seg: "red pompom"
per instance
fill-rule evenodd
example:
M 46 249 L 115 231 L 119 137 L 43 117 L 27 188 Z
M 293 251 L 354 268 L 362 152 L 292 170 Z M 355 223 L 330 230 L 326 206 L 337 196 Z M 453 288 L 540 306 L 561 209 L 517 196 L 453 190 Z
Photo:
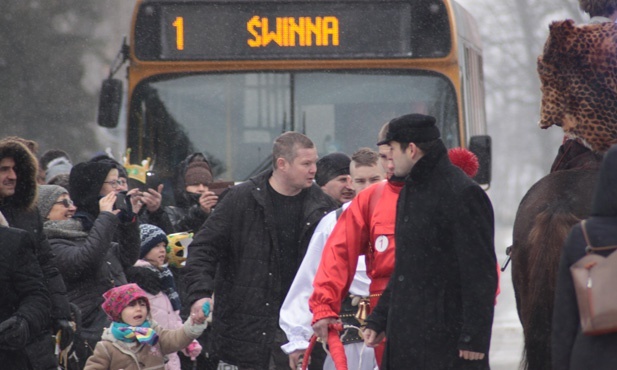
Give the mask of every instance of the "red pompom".
M 477 156 L 472 152 L 464 148 L 458 147 L 456 148 L 452 148 L 448 150 L 448 154 L 451 162 L 455 165 L 463 170 L 469 177 L 473 178 L 477 174 L 479 167 L 479 162 Z

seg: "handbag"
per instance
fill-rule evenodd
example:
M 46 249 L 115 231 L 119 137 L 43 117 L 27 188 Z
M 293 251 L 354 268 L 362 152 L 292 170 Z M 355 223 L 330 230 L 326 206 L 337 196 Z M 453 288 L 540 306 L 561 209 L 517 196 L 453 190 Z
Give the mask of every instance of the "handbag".
M 594 253 L 594 252 L 617 249 L 617 245 L 601 247 L 592 247 L 585 227 L 586 219 L 581 224 L 586 244 L 586 255 L 580 259 L 570 267 L 578 305 L 582 332 L 586 335 L 598 335 L 617 332 L 617 290 L 615 286 L 617 282 L 617 253 L 613 252 L 606 257 Z

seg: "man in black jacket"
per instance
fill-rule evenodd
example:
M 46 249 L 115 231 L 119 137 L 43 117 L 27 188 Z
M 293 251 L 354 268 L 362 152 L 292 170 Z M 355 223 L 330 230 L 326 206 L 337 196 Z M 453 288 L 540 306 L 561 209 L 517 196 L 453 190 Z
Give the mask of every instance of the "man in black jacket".
M 39 265 L 33 254 L 35 248 L 33 239 L 26 231 L 7 227 L 2 225 L 0 216 L 0 271 L 0 333 L 0 362 L 2 369 L 21 370 L 30 369 L 28 357 L 24 349 L 30 338 L 35 337 L 48 325 L 49 313 L 49 300 L 47 290 L 43 283 L 43 276 Z
M 488 356 L 493 318 L 495 293 L 497 286 L 496 258 L 494 250 L 494 225 L 492 205 L 486 193 L 459 168 L 451 163 L 433 117 L 417 114 L 409 114 L 391 120 L 386 138 L 377 145 L 390 144 L 395 176 L 406 177 L 398 200 L 395 231 L 396 249 L 395 268 L 388 285 L 374 311 L 367 319 L 365 341 L 370 347 L 379 344 L 385 333 L 387 340 L 383 363 L 383 369 L 489 369 Z
M 289 369 L 288 358 L 279 347 L 287 341 L 278 324 L 280 308 L 304 255 L 314 228 L 325 214 L 336 208 L 335 203 L 313 181 L 316 170 L 317 152 L 311 140 L 302 134 L 289 131 L 276 138 L 273 148 L 273 169 L 262 173 L 244 183 L 231 188 L 195 236 L 190 251 L 185 271 L 185 276 L 193 320 L 204 320 L 202 307 L 205 302 L 212 302 L 213 292 L 216 296 L 213 315 L 213 338 L 218 356 L 222 362 L 243 369 Z
M 0 140 L 0 210 L 4 215 L 10 226 L 28 231 L 34 238 L 36 247 L 35 254 L 42 270 L 45 282 L 50 293 L 51 303 L 51 324 L 44 333 L 35 338 L 31 338 L 26 350 L 29 354 L 32 367 L 36 369 L 57 369 L 57 360 L 54 353 L 54 346 L 51 336 L 51 329 L 62 330 L 63 346 L 68 344 L 72 339 L 73 332 L 68 323 L 70 316 L 69 304 L 66 295 L 66 287 L 58 270 L 52 261 L 53 255 L 48 241 L 42 230 L 43 223 L 35 204 L 37 191 L 37 185 L 36 180 L 38 164 L 36 159 L 29 149 L 15 138 Z

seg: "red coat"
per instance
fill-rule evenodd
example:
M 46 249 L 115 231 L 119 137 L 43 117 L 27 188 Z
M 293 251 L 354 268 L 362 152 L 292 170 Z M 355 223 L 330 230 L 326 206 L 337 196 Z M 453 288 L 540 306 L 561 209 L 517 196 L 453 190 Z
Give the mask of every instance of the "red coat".
M 309 305 L 313 315 L 313 323 L 323 318 L 338 317 L 342 300 L 345 298 L 356 271 L 358 256 L 366 255 L 367 274 L 372 281 L 370 286 L 371 306 L 376 305 L 378 296 L 385 288 L 393 271 L 395 254 L 394 231 L 397 199 L 403 183 L 387 181 L 372 186 L 360 192 L 341 216 L 325 245 L 320 264 L 313 284 L 314 291 L 309 300 Z

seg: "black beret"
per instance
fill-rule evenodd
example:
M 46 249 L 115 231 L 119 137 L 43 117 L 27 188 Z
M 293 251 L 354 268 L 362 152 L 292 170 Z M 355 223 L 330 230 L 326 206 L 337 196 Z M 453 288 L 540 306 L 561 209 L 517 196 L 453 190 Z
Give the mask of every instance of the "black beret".
M 421 114 L 408 114 L 393 119 L 389 122 L 388 129 L 385 139 L 378 142 L 377 145 L 383 145 L 395 141 L 405 143 L 419 143 L 426 142 L 438 139 L 441 136 L 439 130 L 435 124 L 436 120 L 434 117 Z

